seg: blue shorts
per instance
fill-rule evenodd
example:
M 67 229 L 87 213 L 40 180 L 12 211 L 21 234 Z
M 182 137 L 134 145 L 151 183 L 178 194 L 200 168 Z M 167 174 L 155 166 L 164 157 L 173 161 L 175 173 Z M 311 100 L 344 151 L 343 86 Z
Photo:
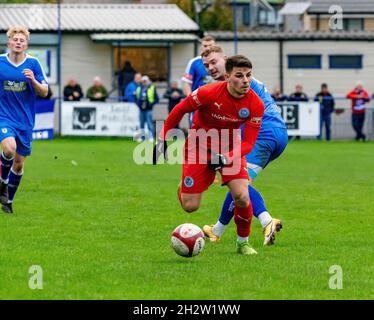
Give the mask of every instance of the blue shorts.
M 2 141 L 6 138 L 11 137 L 15 138 L 17 147 L 16 150 L 17 154 L 21 155 L 22 156 L 28 156 L 31 154 L 32 144 L 32 130 L 23 130 L 15 129 L 11 124 L 4 122 L 0 122 L 0 142 Z
M 246 157 L 248 168 L 249 175 L 253 180 L 258 175 L 260 171 L 266 167 L 268 163 L 279 157 L 282 153 L 286 147 L 288 143 L 288 136 L 287 129 L 283 128 L 279 128 L 275 127 L 275 128 L 264 129 L 264 130 L 261 129 L 254 147 L 250 153 Z

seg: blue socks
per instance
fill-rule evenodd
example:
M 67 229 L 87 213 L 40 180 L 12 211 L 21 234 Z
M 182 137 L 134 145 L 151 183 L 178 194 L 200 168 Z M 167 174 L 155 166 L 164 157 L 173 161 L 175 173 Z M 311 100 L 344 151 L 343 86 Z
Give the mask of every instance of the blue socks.
M 0 159 L 1 163 L 1 180 L 6 183 L 8 183 L 9 173 L 13 163 L 13 160 L 14 158 L 9 159 L 5 156 L 3 152 L 2 151 Z
M 14 197 L 21 180 L 23 173 L 19 174 L 14 173 L 12 170 L 10 170 L 8 188 L 9 198 L 8 203 L 14 202 L 13 201 Z
M 234 215 L 235 202 L 234 201 L 232 197 L 230 192 L 228 192 L 225 199 L 222 209 L 221 214 L 219 218 L 219 222 L 225 225 L 229 224 Z M 267 212 L 264 201 L 262 197 L 259 192 L 254 189 L 251 185 L 248 186 L 249 196 L 252 204 L 253 210 L 253 215 L 258 218 L 259 215 L 264 212 Z

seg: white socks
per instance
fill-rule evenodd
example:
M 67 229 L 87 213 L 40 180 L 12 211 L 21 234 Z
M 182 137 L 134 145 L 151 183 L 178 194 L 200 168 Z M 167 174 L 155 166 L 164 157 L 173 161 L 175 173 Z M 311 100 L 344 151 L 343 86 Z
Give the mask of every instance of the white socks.
M 214 234 L 220 237 L 221 237 L 227 225 L 222 224 L 220 221 L 216 221 L 218 222 L 214 225 L 212 230 Z
M 260 214 L 258 217 L 259 220 L 263 228 L 264 228 L 271 222 L 272 218 L 270 214 L 266 211 L 265 211 L 261 213 Z

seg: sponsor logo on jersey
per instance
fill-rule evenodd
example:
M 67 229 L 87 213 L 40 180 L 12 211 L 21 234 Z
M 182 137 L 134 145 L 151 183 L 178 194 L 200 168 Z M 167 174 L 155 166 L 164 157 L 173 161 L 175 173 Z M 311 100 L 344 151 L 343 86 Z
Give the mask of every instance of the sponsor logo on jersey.
M 262 120 L 262 117 L 254 117 L 252 118 L 251 118 L 250 122 L 256 124 L 261 124 Z
M 249 114 L 249 110 L 246 108 L 241 108 L 239 111 L 239 117 L 242 118 L 248 118 L 250 113 Z
M 215 102 L 214 104 L 220 111 L 220 109 L 223 104 L 222 104 Z
M 27 83 L 24 81 L 16 82 L 18 81 L 13 81 L 5 80 L 4 83 L 4 90 L 7 91 L 19 92 L 26 91 L 27 89 Z
M 226 116 L 217 114 L 215 113 L 211 113 L 211 116 L 216 119 L 224 121 L 238 122 L 241 120 L 234 118 L 230 118 Z
M 186 177 L 185 177 L 184 181 L 184 185 L 188 188 L 192 187 L 194 184 L 194 179 L 192 177 L 188 176 Z

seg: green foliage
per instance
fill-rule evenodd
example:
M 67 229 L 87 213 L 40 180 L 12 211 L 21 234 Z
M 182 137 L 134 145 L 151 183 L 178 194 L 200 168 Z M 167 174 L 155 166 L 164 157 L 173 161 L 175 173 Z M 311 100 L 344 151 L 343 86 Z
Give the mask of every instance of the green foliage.
M 189 17 L 193 19 L 195 14 L 194 9 L 193 1 L 191 0 L 168 0 L 168 3 L 178 5 Z
M 224 30 L 226 31 L 233 30 L 233 25 L 232 8 L 229 4 L 229 0 L 216 0 L 212 1 L 206 0 L 196 0 L 200 5 L 202 11 L 200 14 L 196 13 L 193 0 L 170 0 L 167 2 L 176 4 L 189 16 L 200 24 L 200 29 L 203 31 Z
M 216 31 L 218 30 L 231 31 L 233 30 L 233 23 L 232 8 L 226 0 L 215 0 L 213 6 L 209 8 L 209 9 L 202 13 L 200 26 L 203 31 L 213 30 Z
M 219 244 L 206 243 L 204 250 L 199 256 L 190 259 L 177 256 L 170 247 L 170 234 L 177 225 L 186 222 L 202 225 L 213 223 L 217 220 L 227 188 L 214 183 L 204 195 L 201 208 L 195 213 L 185 214 L 177 201 L 176 189 L 181 177 L 181 165 L 135 165 L 132 156 L 136 143 L 128 140 L 112 139 L 65 138 L 51 141 L 33 141 L 33 155 L 26 162 L 25 173 L 14 202 L 15 215 L 0 214 L 0 299 L 247 299 L 374 299 L 374 288 L 372 247 L 374 218 L 373 211 L 374 177 L 373 163 L 374 143 L 301 141 L 291 142 L 283 155 L 261 172 L 254 185 L 263 196 L 271 214 L 282 219 L 284 228 L 277 236 L 275 247 L 262 247 L 263 238 L 259 222 L 253 217 L 250 242 L 258 252 L 257 256 L 240 256 L 235 253 L 235 225 L 231 222 Z M 30 290 L 27 284 L 31 276 L 28 272 L 31 265 L 40 265 L 43 270 L 43 290 Z M 340 265 L 343 271 L 343 290 L 331 290 L 328 285 L 331 275 L 328 268 L 333 265 Z

